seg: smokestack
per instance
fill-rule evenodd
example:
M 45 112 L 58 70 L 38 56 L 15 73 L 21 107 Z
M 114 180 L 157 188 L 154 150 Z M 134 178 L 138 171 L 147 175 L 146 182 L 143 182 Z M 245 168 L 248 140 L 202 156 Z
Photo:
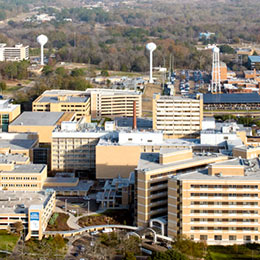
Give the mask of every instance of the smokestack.
M 136 130 L 137 129 L 137 125 L 136 112 L 136 101 L 133 101 L 133 130 Z

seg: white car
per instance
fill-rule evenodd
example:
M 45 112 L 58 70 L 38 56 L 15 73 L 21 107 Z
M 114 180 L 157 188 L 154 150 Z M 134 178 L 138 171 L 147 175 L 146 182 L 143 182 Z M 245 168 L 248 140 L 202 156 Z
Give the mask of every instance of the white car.
M 97 230 L 90 233 L 92 235 L 98 235 L 99 234 L 99 230 L 98 232 Z
M 102 230 L 102 233 L 108 233 L 113 232 L 112 228 L 109 228 Z

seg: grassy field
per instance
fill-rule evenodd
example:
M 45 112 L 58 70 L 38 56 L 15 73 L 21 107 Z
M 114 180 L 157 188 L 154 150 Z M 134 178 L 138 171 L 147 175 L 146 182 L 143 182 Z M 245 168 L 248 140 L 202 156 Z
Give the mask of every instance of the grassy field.
M 10 234 L 5 230 L 0 230 L 0 250 L 4 250 L 12 252 L 19 238 L 19 236 L 18 235 Z
M 230 246 L 225 246 L 227 247 L 221 246 L 209 246 L 208 250 L 210 258 L 208 259 L 213 260 L 253 260 L 260 259 L 260 247 L 256 244 L 245 244 L 247 245 L 242 245 L 234 246 L 236 245 Z

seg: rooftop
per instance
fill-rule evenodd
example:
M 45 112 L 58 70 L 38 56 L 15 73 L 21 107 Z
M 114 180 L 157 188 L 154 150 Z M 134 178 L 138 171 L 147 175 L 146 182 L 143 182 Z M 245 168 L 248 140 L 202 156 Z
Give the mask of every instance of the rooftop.
M 14 213 L 19 214 L 27 214 L 28 212 L 28 208 L 33 205 L 40 205 L 44 206 L 49 199 L 51 195 L 50 193 L 42 191 L 38 192 L 30 191 L 9 191 L 1 190 L 0 193 L 0 215 L 10 213 L 10 214 Z
M 66 96 L 68 97 L 64 100 L 59 100 L 58 95 L 56 96 L 42 96 L 38 101 L 38 102 L 47 103 L 58 103 L 62 102 L 71 103 L 84 103 L 90 98 L 87 96 Z
M 29 160 L 29 158 L 28 157 L 21 154 L 10 154 L 4 155 L 6 154 L 0 154 L 0 164 L 14 163 L 25 162 Z
M 257 94 L 259 93 L 247 93 L 227 94 L 209 94 L 209 93 L 203 95 L 203 100 L 204 104 L 212 104 L 231 103 L 237 104 L 239 103 L 243 104 L 248 103 L 260 103 L 260 95 Z
M 259 62 L 260 64 L 260 56 L 248 56 L 248 58 L 250 61 L 251 62 L 256 63 L 254 62 Z
M 196 164 L 198 165 L 203 164 L 203 161 L 207 161 L 207 164 L 212 163 L 216 162 L 215 161 L 223 159 L 223 160 L 228 158 L 228 157 L 221 154 L 213 153 L 214 154 L 204 155 L 200 154 L 202 155 L 193 154 L 193 157 L 190 159 L 182 160 L 171 163 L 164 164 L 160 164 L 159 162 L 159 158 L 160 154 L 158 153 L 141 153 L 137 168 L 139 170 L 146 172 L 159 169 L 168 168 L 186 168 L 187 164 Z
M 60 185 L 55 186 L 51 186 L 51 190 L 52 189 L 56 191 L 83 191 L 87 193 L 92 186 L 93 186 L 94 182 L 92 181 L 84 180 L 80 180 L 77 186 L 58 186 Z M 75 180 L 72 179 L 78 179 L 76 178 L 62 178 L 65 179 L 71 179 L 67 181 L 72 184 L 75 183 Z M 67 180 L 59 180 L 56 178 L 57 185 L 59 183 L 65 182 Z M 43 189 L 47 190 L 48 189 L 49 189 L 48 185 L 44 185 Z M 48 178 L 46 179 L 50 182 L 53 182 Z
M 31 149 L 37 141 L 38 140 L 26 139 L 14 139 L 10 140 L 6 139 L 0 139 L 0 149 L 5 149 L 5 148 L 13 150 L 20 150 Z
M 3 171 L 4 173 L 8 173 L 12 174 L 13 173 L 30 174 L 38 174 L 42 173 L 42 172 L 46 166 L 45 164 L 26 164 L 24 165 L 15 165 L 14 169 L 11 171 Z
M 64 114 L 64 112 L 23 112 L 20 116 L 13 121 L 10 125 L 14 125 L 35 126 L 51 126 L 55 125 Z

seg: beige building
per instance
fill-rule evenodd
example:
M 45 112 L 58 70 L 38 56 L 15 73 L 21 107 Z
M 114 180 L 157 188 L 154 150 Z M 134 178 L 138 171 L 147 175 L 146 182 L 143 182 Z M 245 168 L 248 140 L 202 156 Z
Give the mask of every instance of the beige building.
M 61 124 L 61 122 L 66 121 L 74 120 L 75 116 L 73 112 L 68 113 L 62 112 L 24 112 L 9 125 L 9 132 L 16 132 L 23 133 L 34 132 L 38 133 L 39 139 L 39 143 L 44 144 L 51 144 L 52 132 L 56 126 Z
M 229 157 L 219 154 L 213 154 L 206 156 L 192 153 L 192 149 L 161 149 L 159 153 L 142 153 L 138 165 L 136 172 L 136 199 L 137 203 L 136 208 L 136 222 L 137 226 L 144 227 L 148 226 L 152 220 L 168 216 L 168 179 L 175 175 L 191 172 L 197 169 L 203 169 L 212 163 L 226 160 Z
M 153 101 L 153 129 L 156 130 L 162 131 L 166 138 L 178 138 L 185 137 L 198 136 L 199 132 L 202 128 L 203 112 L 203 100 L 201 95 L 197 95 L 196 98 L 190 98 L 178 96 L 162 96 L 159 94 L 154 94 Z
M 195 143 L 178 139 L 163 139 L 163 134 L 158 132 L 146 131 L 133 131 L 129 130 L 128 132 L 124 131 L 120 131 L 118 134 L 118 140 L 112 137 L 101 138 L 98 143 L 96 147 L 96 179 L 108 179 L 115 178 L 119 175 L 124 178 L 128 178 L 130 173 L 130 172 L 134 171 L 138 164 L 140 157 L 141 153 L 145 152 L 150 153 L 155 152 L 159 152 L 161 148 L 191 148 Z
M 9 100 L 0 100 L 0 118 L 1 130 L 4 132 L 8 132 L 8 127 L 9 123 L 10 123 L 20 115 L 21 111 L 20 105 L 13 104 L 9 103 Z
M 18 222 L 22 222 L 23 226 L 24 226 L 25 238 L 27 240 L 31 238 L 35 238 L 41 240 L 50 218 L 55 208 L 56 203 L 55 198 L 55 192 L 50 190 L 48 191 L 41 191 L 37 192 L 27 191 L 15 191 L 17 192 L 3 190 L 5 191 L 0 191 L 1 200 L 0 203 L 0 229 L 7 229 L 8 227 L 14 230 L 14 223 Z
M 258 157 L 259 157 L 260 153 L 260 147 L 247 146 L 241 145 L 243 146 L 238 146 L 233 148 L 233 156 L 238 157 L 240 157 L 246 159 L 252 159 Z
M 42 189 L 45 181 L 47 177 L 47 166 L 42 164 L 31 164 L 29 157 L 19 154 L 10 154 L 6 155 L 2 154 L 0 156 L 0 185 L 1 189 L 14 191 L 19 190 L 25 190 L 38 191 Z
M 96 165 L 96 146 L 101 137 L 105 136 L 108 133 L 104 131 L 88 128 L 76 122 L 64 122 L 61 126 L 56 128 L 52 133 L 51 152 L 51 169 L 54 171 L 95 171 Z
M 76 92 L 68 91 L 60 91 L 46 91 L 33 102 L 33 106 L 32 110 L 40 112 L 40 111 L 61 112 L 75 112 L 75 119 L 78 120 L 84 116 L 87 122 L 91 122 L 90 111 L 90 97 L 81 93 L 83 92 L 74 91 Z
M 133 102 L 136 101 L 136 113 L 137 117 L 142 117 L 142 93 L 140 92 L 128 90 L 103 89 L 88 89 L 87 91 L 91 96 L 91 117 L 95 119 L 95 118 L 110 117 L 112 118 L 120 116 L 133 117 Z
M 218 245 L 241 244 L 246 243 L 258 243 L 260 233 L 259 220 L 259 209 L 260 170 L 256 159 L 246 166 L 241 159 L 234 159 L 210 165 L 207 171 L 196 171 L 175 176 L 169 179 L 168 186 L 168 236 L 173 238 L 177 235 L 184 235 L 195 241 L 205 241 L 207 244 Z
M 0 61 L 17 61 L 28 60 L 29 58 L 29 46 L 23 46 L 22 44 L 18 44 L 13 47 L 7 47 L 5 43 L 1 43 L 0 46 Z

